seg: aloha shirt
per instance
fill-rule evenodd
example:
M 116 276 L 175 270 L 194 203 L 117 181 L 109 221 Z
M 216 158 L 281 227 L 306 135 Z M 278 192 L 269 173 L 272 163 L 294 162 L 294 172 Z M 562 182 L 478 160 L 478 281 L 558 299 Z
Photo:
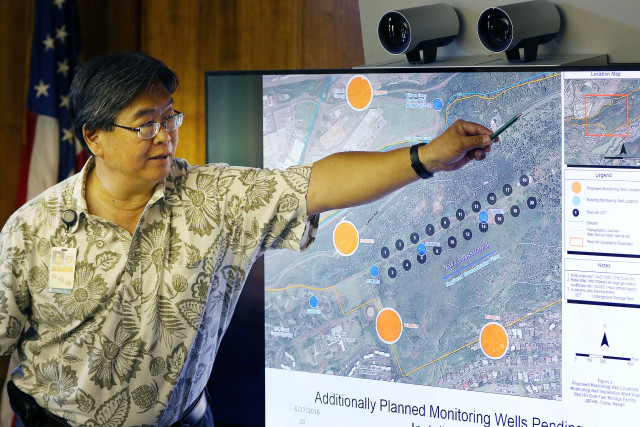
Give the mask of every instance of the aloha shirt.
M 18 387 L 35 398 L 39 405 L 74 424 L 94 426 L 146 425 L 163 426 L 173 424 L 206 386 L 219 344 L 226 330 L 250 266 L 268 248 L 304 249 L 313 242 L 319 217 L 307 217 L 305 205 L 311 166 L 294 166 L 283 171 L 233 167 L 223 164 L 192 166 L 182 159 L 174 159 L 168 179 L 158 185 L 142 215 L 133 236 L 119 226 L 88 213 L 84 195 L 86 178 L 95 161 L 92 157 L 82 171 L 51 188 L 16 211 L 6 223 L 0 237 L 0 353 L 7 355 L 18 349 L 21 363 L 11 376 Z M 50 292 L 48 286 L 52 249 L 77 248 L 73 289 L 70 294 Z M 67 228 L 61 217 L 67 209 L 76 213 L 78 220 Z

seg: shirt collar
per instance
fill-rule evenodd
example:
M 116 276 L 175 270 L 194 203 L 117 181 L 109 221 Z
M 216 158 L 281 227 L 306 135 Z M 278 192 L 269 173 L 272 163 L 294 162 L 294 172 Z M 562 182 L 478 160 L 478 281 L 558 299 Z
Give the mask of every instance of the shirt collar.
M 171 167 L 169 175 L 164 181 L 163 186 L 164 202 L 169 205 L 179 205 L 181 201 L 182 188 L 183 189 L 188 171 L 188 164 L 184 159 L 174 158 Z M 156 192 L 159 190 L 156 187 Z
M 91 156 L 87 161 L 78 176 L 78 178 L 73 185 L 72 191 L 70 199 L 64 201 L 62 212 L 69 210 L 75 212 L 77 220 L 74 224 L 69 227 L 69 232 L 73 233 L 77 228 L 81 218 L 89 214 L 86 202 L 86 184 L 88 176 L 91 171 L 95 166 L 95 157 Z M 172 165 L 170 175 L 167 179 L 157 184 L 153 194 L 148 203 L 150 206 L 162 200 L 171 205 L 175 205 L 180 202 L 179 193 L 176 187 L 174 174 L 176 170 L 174 161 Z
M 73 184 L 70 198 L 64 200 L 60 216 L 61 222 L 64 215 L 67 211 L 71 211 L 75 213 L 75 222 L 68 227 L 68 232 L 73 233 L 77 230 L 81 218 L 86 216 L 88 214 L 85 195 L 86 193 L 85 183 L 88 175 L 95 165 L 95 159 L 92 155 L 85 164 L 79 174 L 76 175 L 76 179 Z

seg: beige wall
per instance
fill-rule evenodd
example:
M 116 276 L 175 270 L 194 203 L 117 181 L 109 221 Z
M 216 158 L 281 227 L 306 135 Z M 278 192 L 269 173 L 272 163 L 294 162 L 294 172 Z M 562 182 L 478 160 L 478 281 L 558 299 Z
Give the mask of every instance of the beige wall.
M 127 50 L 140 50 L 160 59 L 177 72 L 181 81 L 180 89 L 174 96 L 176 106 L 187 114 L 187 119 L 181 130 L 178 154 L 193 163 L 203 163 L 205 158 L 204 99 L 204 72 L 216 70 L 328 68 L 349 68 L 363 63 L 364 59 L 357 0 L 241 0 L 231 1 L 214 0 L 78 0 L 84 59 L 102 53 Z M 0 225 L 15 209 L 15 197 L 21 146 L 24 140 L 24 115 L 26 100 L 29 48 L 33 8 L 32 1 L 2 1 L 0 5 L 0 37 L 5 41 L 0 52 L 0 154 L 0 177 Z

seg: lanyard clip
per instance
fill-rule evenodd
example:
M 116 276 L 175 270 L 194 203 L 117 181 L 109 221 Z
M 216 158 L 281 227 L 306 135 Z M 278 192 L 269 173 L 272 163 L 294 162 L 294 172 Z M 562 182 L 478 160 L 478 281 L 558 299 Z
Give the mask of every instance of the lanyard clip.
M 65 210 L 62 214 L 61 218 L 66 227 L 68 233 L 70 229 L 77 221 L 78 216 L 74 210 Z

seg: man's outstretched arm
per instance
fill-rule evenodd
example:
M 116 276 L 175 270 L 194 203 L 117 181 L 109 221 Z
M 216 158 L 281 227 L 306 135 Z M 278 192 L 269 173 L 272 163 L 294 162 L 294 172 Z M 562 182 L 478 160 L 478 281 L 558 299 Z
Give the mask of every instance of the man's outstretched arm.
M 307 198 L 307 211 L 311 214 L 369 203 L 419 179 L 416 173 L 411 166 L 409 147 L 386 152 L 341 152 L 326 157 L 313 164 Z M 491 130 L 479 124 L 459 120 L 454 123 L 437 138 L 419 148 L 418 153 L 422 165 L 430 172 L 448 171 L 458 169 L 472 160 L 482 160 L 491 149 Z

